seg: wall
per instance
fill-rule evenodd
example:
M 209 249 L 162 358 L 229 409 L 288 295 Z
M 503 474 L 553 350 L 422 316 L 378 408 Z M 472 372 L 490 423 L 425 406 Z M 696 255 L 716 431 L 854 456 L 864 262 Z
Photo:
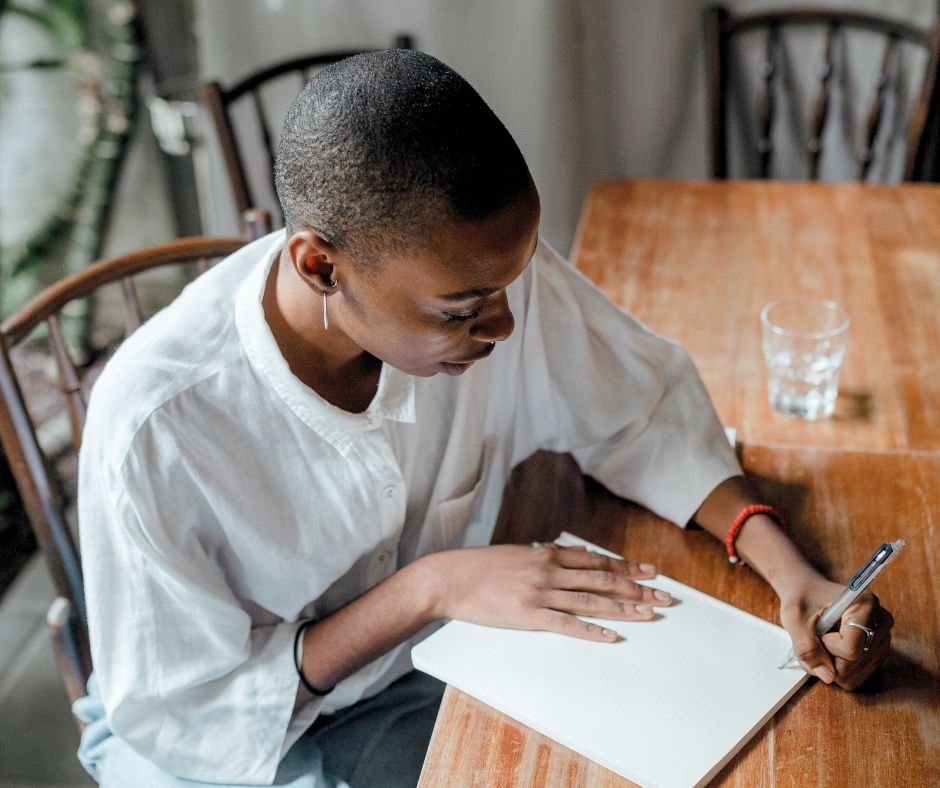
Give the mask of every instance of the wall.
M 564 253 L 569 250 L 583 196 L 591 183 L 604 176 L 707 177 L 708 171 L 705 101 L 705 57 L 699 0 L 390 0 L 194 0 L 202 74 L 228 85 L 259 66 L 319 49 L 382 47 L 403 30 L 414 35 L 417 47 L 442 59 L 470 81 L 513 133 L 529 163 L 543 200 L 543 234 Z M 816 0 L 813 5 L 859 9 L 890 15 L 928 28 L 936 18 L 936 0 Z M 226 195 L 217 155 L 209 149 L 202 183 L 212 182 L 211 229 L 234 229 L 234 211 Z M 819 57 L 810 43 L 795 38 L 791 45 L 798 99 L 808 106 L 812 99 L 812 74 Z M 879 45 L 863 40 L 853 46 L 854 60 L 873 70 L 880 59 Z M 857 117 L 867 108 L 870 84 L 865 76 L 852 90 L 855 100 L 850 102 Z M 780 6 L 773 0 L 739 0 L 727 4 L 737 12 Z M 803 164 L 794 152 L 778 174 L 796 178 Z M 850 177 L 844 165 L 834 162 L 823 174 L 832 179 Z M 279 99 L 286 106 L 298 86 L 291 86 Z M 253 161 L 256 177 L 263 176 L 264 162 Z

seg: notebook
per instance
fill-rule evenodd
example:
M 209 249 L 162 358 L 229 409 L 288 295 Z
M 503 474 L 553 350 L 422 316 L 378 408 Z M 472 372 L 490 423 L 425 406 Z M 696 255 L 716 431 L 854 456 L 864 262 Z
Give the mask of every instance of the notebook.
M 809 677 L 800 667 L 778 670 L 792 644 L 785 630 L 662 575 L 642 583 L 671 593 L 675 601 L 672 607 L 656 609 L 661 617 L 647 622 L 596 621 L 620 634 L 621 640 L 613 644 L 589 642 L 552 633 L 493 628 L 453 620 L 412 649 L 413 666 L 463 691 L 592 760 L 646 788 L 696 788 L 707 783 Z M 566 532 L 555 542 L 564 546 L 582 545 L 597 552 L 620 558 Z

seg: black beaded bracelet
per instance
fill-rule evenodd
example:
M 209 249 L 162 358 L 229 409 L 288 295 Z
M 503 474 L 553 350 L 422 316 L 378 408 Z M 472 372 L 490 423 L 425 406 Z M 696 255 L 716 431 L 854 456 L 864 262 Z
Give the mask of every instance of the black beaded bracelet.
M 312 686 L 304 675 L 298 651 L 301 638 L 306 630 L 311 626 L 317 622 L 313 620 L 309 620 L 300 625 L 296 633 L 294 643 L 294 652 L 293 650 L 295 668 L 302 684 L 313 695 L 319 697 L 323 697 L 329 694 L 336 687 L 331 687 L 326 690 L 320 690 Z

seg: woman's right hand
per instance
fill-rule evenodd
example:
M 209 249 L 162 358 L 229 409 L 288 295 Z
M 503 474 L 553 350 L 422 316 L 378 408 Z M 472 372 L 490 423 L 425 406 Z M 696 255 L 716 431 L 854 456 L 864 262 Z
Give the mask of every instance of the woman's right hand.
M 616 632 L 581 620 L 577 616 L 630 621 L 651 620 L 654 615 L 653 607 L 670 605 L 672 600 L 668 593 L 640 585 L 635 580 L 652 578 L 656 573 L 655 566 L 614 559 L 576 547 L 566 549 L 547 542 L 539 546 L 501 545 L 445 551 L 421 558 L 429 585 L 430 609 L 434 618 L 450 618 L 491 626 L 531 630 L 545 630 L 601 642 L 614 642 L 618 637 Z

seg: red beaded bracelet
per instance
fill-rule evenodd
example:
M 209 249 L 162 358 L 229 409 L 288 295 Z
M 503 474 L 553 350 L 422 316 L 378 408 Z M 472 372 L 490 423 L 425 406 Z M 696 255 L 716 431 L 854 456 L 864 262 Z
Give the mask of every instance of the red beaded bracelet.
M 726 536 L 725 541 L 726 548 L 729 556 L 729 562 L 733 564 L 740 560 L 734 545 L 736 539 L 739 532 L 749 517 L 756 514 L 766 514 L 775 520 L 781 529 L 786 533 L 786 527 L 782 517 L 772 507 L 765 505 L 752 505 L 743 509 L 736 518 L 729 529 Z

